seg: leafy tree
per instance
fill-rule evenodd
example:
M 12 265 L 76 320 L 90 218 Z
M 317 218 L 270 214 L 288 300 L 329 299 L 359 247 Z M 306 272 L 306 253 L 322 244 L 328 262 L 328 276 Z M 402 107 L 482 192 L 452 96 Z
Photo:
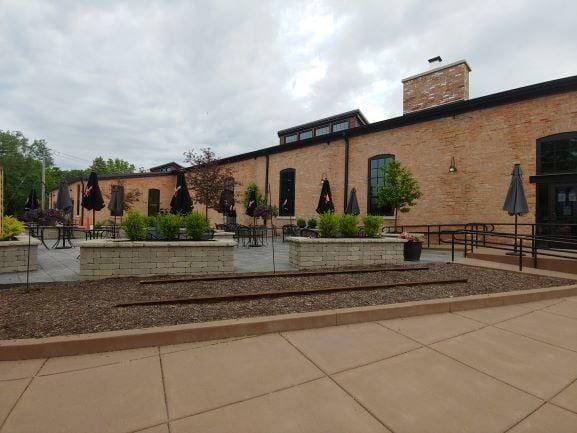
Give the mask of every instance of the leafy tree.
M 266 197 L 265 197 L 261 194 L 259 189 L 255 182 L 250 182 L 246 187 L 244 194 L 244 204 L 245 208 L 248 207 L 249 202 L 250 200 L 250 196 L 253 191 L 255 192 L 256 200 L 256 206 L 262 205 L 266 205 L 267 203 Z
M 142 192 L 137 188 L 133 188 L 131 189 L 127 188 L 127 183 L 125 180 L 119 179 L 115 183 L 110 185 L 110 191 L 102 190 L 102 194 L 105 200 L 109 201 L 111 197 L 113 186 L 120 186 L 124 189 L 123 206 L 123 210 L 127 211 L 132 208 L 135 203 L 139 201 L 140 197 L 142 196 Z
M 91 165 L 90 169 L 101 175 L 104 174 L 129 174 L 134 173 L 136 169 L 135 165 L 128 162 L 124 160 L 116 158 L 116 159 L 109 158 L 106 160 L 100 156 L 97 156 L 93 161 Z
M 195 201 L 205 206 L 205 217 L 208 218 L 208 207 L 215 208 L 218 206 L 221 194 L 233 178 L 233 174 L 230 168 L 222 166 L 216 158 L 214 152 L 209 148 L 202 148 L 198 151 L 193 149 L 184 153 L 186 162 L 191 165 L 190 169 L 186 172 L 187 183 L 190 185 Z
M 384 175 L 384 185 L 380 186 L 377 193 L 377 198 L 380 205 L 385 206 L 389 206 L 395 210 L 395 219 L 394 228 L 396 232 L 397 226 L 398 212 L 409 213 L 410 207 L 414 206 L 422 194 L 419 185 L 408 168 L 404 167 L 397 161 L 392 161 L 382 167 Z

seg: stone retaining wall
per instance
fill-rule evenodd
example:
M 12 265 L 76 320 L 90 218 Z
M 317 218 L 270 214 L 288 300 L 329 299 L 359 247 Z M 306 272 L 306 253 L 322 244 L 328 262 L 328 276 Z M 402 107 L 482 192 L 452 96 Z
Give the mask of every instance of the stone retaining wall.
M 29 237 L 26 235 L 19 235 L 16 241 L 0 241 L 0 273 L 17 272 L 25 272 L 27 269 L 27 261 L 28 241 Z M 40 241 L 32 238 L 30 242 L 30 270 L 37 270 L 37 252 Z
M 298 269 L 325 268 L 374 265 L 379 264 L 403 264 L 404 240 L 396 238 L 315 238 L 291 237 L 287 239 L 289 246 L 289 262 Z
M 80 276 L 84 279 L 96 279 L 112 277 L 168 275 L 189 275 L 223 273 L 234 272 L 234 252 L 235 242 L 228 240 L 164 242 L 135 242 L 124 240 L 107 239 L 86 241 L 80 244 Z

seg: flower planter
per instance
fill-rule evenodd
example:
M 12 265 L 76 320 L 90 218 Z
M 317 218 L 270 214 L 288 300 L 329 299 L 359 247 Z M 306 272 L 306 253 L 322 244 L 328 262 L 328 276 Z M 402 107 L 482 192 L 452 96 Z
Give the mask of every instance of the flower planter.
M 403 264 L 403 247 L 405 240 L 394 238 L 320 238 L 288 237 L 287 241 L 289 245 L 289 262 L 298 269 L 325 268 L 330 268 L 387 264 Z
M 234 249 L 236 242 L 229 240 L 191 241 L 133 241 L 113 239 L 99 239 L 80 243 L 80 276 L 84 279 L 94 279 L 131 276 L 182 275 L 190 276 L 204 274 L 229 273 L 234 271 Z
M 404 261 L 420 261 L 422 250 L 422 242 L 406 242 L 404 245 Z

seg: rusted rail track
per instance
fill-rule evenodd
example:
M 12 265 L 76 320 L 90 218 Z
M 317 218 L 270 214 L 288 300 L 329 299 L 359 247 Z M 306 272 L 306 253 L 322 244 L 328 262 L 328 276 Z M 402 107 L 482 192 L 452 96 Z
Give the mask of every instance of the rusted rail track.
M 428 270 L 429 266 L 420 266 L 416 267 L 390 268 L 347 269 L 297 272 L 266 272 L 246 275 L 240 274 L 221 276 L 212 276 L 187 278 L 165 279 L 143 280 L 139 281 L 140 284 L 165 284 L 185 282 L 208 281 L 224 280 L 247 279 L 252 279 L 274 277 L 303 277 L 324 275 L 331 274 L 343 274 L 366 273 L 379 272 L 396 271 L 398 272 L 420 270 Z
M 466 283 L 469 279 L 449 279 L 445 280 L 414 281 L 393 283 L 384 283 L 356 286 L 342 286 L 301 290 L 275 290 L 247 293 L 241 293 L 211 296 L 204 296 L 189 298 L 177 298 L 157 300 L 139 301 L 117 304 L 113 307 L 149 306 L 154 305 L 185 304 L 196 303 L 212 303 L 230 301 L 247 300 L 263 298 L 267 298 L 324 293 L 345 291 L 382 289 L 405 286 L 415 286 L 439 284 L 451 284 Z

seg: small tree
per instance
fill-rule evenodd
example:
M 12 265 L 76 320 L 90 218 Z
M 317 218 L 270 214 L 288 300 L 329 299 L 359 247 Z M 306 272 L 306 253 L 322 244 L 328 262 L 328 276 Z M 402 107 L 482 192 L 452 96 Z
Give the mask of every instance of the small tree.
M 193 149 L 184 153 L 186 162 L 192 166 L 186 173 L 187 182 L 192 191 L 195 201 L 205 206 L 205 218 L 208 218 L 208 207 L 217 208 L 221 194 L 233 178 L 233 174 L 230 169 L 219 164 L 219 162 L 214 153 L 210 148 L 202 148 L 198 151 Z
M 111 199 L 112 190 L 114 186 L 118 186 L 122 187 L 124 191 L 123 204 L 123 210 L 126 211 L 130 210 L 134 205 L 139 200 L 142 195 L 141 191 L 137 188 L 133 188 L 131 189 L 127 188 L 127 182 L 124 180 L 117 180 L 115 183 L 110 185 L 110 191 L 103 190 L 102 194 L 107 201 Z
M 246 187 L 244 194 L 244 204 L 245 208 L 248 207 L 249 202 L 250 200 L 250 196 L 253 191 L 255 192 L 256 200 L 256 206 L 263 205 L 267 204 L 267 199 L 261 194 L 259 189 L 255 182 L 250 182 Z
M 410 207 L 414 206 L 422 194 L 419 185 L 408 168 L 404 167 L 397 161 L 392 161 L 381 168 L 384 174 L 384 185 L 380 186 L 377 193 L 377 197 L 378 201 L 381 206 L 388 206 L 394 209 L 395 220 L 394 225 L 395 233 L 397 229 L 398 210 L 404 213 L 409 212 Z

